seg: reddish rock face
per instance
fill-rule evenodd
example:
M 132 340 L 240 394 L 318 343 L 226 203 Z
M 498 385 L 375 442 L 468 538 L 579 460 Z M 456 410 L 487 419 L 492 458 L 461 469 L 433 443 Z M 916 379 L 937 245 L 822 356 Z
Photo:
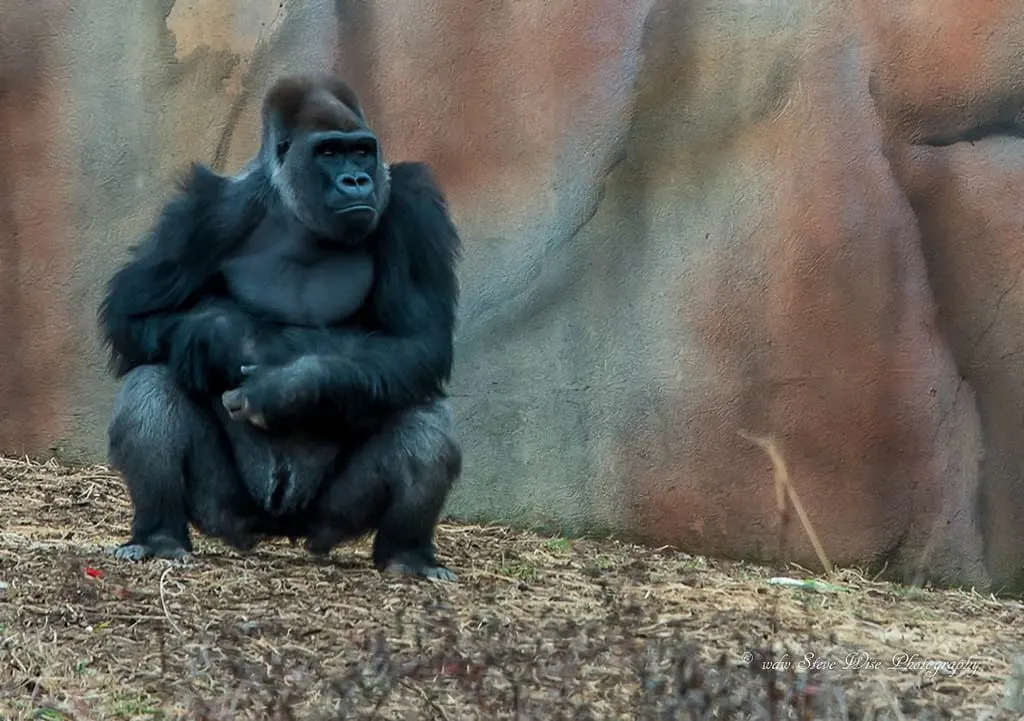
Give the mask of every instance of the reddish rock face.
M 95 341 L 94 316 L 103 282 L 170 192 L 174 176 L 194 158 L 234 171 L 256 150 L 260 95 L 279 72 L 332 65 L 356 84 L 392 158 L 426 159 L 439 171 L 466 241 L 456 394 L 467 452 L 466 475 L 450 509 L 458 516 L 609 530 L 697 552 L 818 563 L 795 519 L 781 547 L 770 460 L 740 433 L 774 437 L 824 548 L 834 562 L 883 567 L 901 577 L 1024 589 L 1023 373 L 1015 362 L 1024 337 L 1024 264 L 1017 197 L 1024 190 L 1020 117 L 1024 102 L 1024 1 L 701 2 L 678 0 L 590 0 L 574 3 L 294 2 L 103 2 L 66 16 L 61 3 L 0 1 L 0 134 L 7 210 L 0 216 L 0 297 L 3 307 L 0 379 L 8 405 L 0 431 L 4 450 L 44 451 L 53 444 L 76 456 L 101 459 L 112 390 Z M 86 367 L 65 361 L 81 345 Z
M 48 451 L 62 431 L 69 409 L 69 355 L 76 344 L 76 333 L 70 318 L 68 272 L 74 252 L 68 191 L 78 171 L 72 158 L 73 147 L 60 120 L 65 100 L 66 74 L 61 66 L 59 38 L 65 27 L 66 4 L 43 0 L 34 3 L 0 2 L 0 405 L 0 448 L 7 452 Z

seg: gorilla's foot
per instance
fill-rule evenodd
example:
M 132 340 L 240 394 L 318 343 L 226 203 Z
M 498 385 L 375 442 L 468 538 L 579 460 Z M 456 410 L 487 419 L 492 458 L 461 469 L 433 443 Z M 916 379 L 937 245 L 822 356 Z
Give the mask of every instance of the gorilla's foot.
M 241 553 L 246 553 L 251 551 L 268 539 L 268 536 L 263 534 L 249 533 L 242 532 L 225 535 L 221 540 L 233 549 Z
M 304 544 L 305 550 L 318 559 L 326 559 L 332 551 L 339 543 L 337 540 L 319 535 L 307 537 Z M 298 539 L 289 536 L 292 545 L 296 545 Z
M 424 561 L 419 555 L 411 553 L 402 553 L 391 559 L 384 568 L 384 572 L 401 576 L 408 576 L 440 581 L 455 582 L 459 579 L 454 572 L 441 565 Z
M 187 561 L 189 557 L 189 552 L 181 543 L 169 535 L 165 534 L 155 534 L 146 539 L 146 542 L 139 542 L 134 539 L 115 548 L 111 552 L 114 557 L 120 560 L 138 562 L 153 558 L 181 561 Z

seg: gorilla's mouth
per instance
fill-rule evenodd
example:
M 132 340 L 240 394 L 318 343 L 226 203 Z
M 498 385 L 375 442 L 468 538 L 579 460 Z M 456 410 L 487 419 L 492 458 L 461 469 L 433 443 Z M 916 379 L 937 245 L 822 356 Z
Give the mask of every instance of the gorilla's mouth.
M 364 204 L 352 205 L 341 208 L 334 211 L 336 215 L 344 215 L 364 213 L 368 213 L 374 215 L 376 214 L 376 209 L 372 206 Z

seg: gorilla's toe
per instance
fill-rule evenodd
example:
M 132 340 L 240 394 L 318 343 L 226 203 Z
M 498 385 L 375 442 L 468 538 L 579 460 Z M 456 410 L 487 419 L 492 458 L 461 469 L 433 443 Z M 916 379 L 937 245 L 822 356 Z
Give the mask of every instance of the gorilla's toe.
M 457 582 L 458 580 L 457 574 L 442 566 L 434 566 L 430 567 L 426 567 L 423 571 L 424 576 L 429 579 L 450 582 Z
M 111 554 L 116 558 L 120 560 L 136 562 L 145 560 L 153 556 L 148 548 L 142 544 L 126 543 L 112 549 Z
M 189 556 L 188 550 L 179 542 L 170 536 L 162 534 L 151 536 L 145 543 L 132 541 L 112 549 L 112 555 L 120 560 L 139 562 L 152 558 L 159 558 L 180 561 L 187 561 Z
M 404 558 L 390 562 L 384 570 L 389 573 L 402 576 L 409 576 L 448 582 L 455 582 L 459 579 L 456 574 L 443 566 L 425 563 L 416 559 Z

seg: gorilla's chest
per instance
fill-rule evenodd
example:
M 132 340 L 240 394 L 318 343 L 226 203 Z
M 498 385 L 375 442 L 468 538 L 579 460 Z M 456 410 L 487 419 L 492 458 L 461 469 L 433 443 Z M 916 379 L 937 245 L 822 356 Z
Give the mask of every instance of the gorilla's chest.
M 342 323 L 360 309 L 369 295 L 374 279 L 374 265 L 371 256 L 364 251 L 322 247 L 302 240 L 288 240 L 257 233 L 241 251 L 222 265 L 222 272 L 232 295 L 245 304 L 282 322 L 298 325 L 321 326 Z

